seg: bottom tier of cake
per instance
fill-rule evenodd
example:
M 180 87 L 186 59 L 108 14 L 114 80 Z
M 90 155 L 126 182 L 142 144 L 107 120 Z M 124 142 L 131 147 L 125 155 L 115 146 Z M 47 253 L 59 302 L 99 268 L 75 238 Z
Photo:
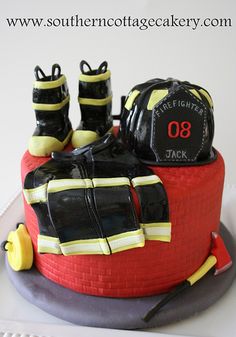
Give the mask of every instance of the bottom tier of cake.
M 200 267 L 209 254 L 211 246 L 211 232 L 219 230 L 220 215 L 224 176 L 224 162 L 219 153 L 217 160 L 210 164 L 190 167 L 151 167 L 155 174 L 161 178 L 167 192 L 170 211 L 170 220 L 172 224 L 171 242 L 146 241 L 144 248 L 137 248 L 110 255 L 87 255 L 67 256 L 48 254 L 38 254 L 37 249 L 37 242 L 38 228 L 37 219 L 32 207 L 25 202 L 25 222 L 33 242 L 34 252 L 34 262 L 38 270 L 47 278 L 65 287 L 81 293 L 99 296 L 114 297 L 141 297 L 166 292 L 189 276 Z M 22 178 L 23 182 L 27 173 L 46 162 L 48 158 L 32 157 L 27 151 L 22 160 Z

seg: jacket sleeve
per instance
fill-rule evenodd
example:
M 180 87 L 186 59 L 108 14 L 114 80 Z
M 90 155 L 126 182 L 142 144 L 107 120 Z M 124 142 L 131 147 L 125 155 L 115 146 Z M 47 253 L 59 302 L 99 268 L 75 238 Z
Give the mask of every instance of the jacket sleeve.
M 149 240 L 158 240 L 167 242 L 171 242 L 171 224 L 169 220 L 169 211 L 168 198 L 163 184 L 160 178 L 151 171 L 147 170 L 142 170 L 141 175 L 132 178 L 131 183 L 137 194 L 140 206 L 140 218 L 141 226 L 144 230 L 145 238 Z

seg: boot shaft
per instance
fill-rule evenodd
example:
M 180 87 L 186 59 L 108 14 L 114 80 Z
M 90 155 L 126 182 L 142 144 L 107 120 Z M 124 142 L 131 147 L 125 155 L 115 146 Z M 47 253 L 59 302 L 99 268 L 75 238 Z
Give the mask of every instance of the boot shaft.
M 111 91 L 111 75 L 110 70 L 107 69 L 107 62 L 103 62 L 97 70 L 92 70 L 86 61 L 81 61 L 80 68 L 82 73 L 79 78 L 79 98 L 102 99 L 111 99 L 112 92 Z M 87 72 L 84 68 L 86 64 L 89 69 Z
M 52 111 L 55 110 L 59 110 L 57 106 L 61 106 L 68 101 L 69 103 L 69 92 L 65 75 L 61 74 L 61 67 L 57 64 L 52 65 L 52 75 L 46 76 L 40 67 L 36 66 L 35 70 L 35 74 L 36 80 L 34 84 L 33 93 L 33 104 L 43 105 L 41 107 L 35 106 L 36 110 L 48 110 Z M 51 107 L 46 105 L 52 105 Z
M 110 70 L 107 69 L 107 62 L 103 62 L 98 68 L 99 69 L 92 70 L 88 63 L 85 61 L 81 61 L 80 67 L 81 71 L 81 74 L 79 78 L 79 93 L 78 100 L 80 105 L 81 113 L 81 122 L 84 128 L 86 128 L 103 133 L 107 131 L 107 128 L 112 126 L 112 119 L 111 115 L 112 103 L 111 78 Z M 85 71 L 85 65 L 89 69 Z

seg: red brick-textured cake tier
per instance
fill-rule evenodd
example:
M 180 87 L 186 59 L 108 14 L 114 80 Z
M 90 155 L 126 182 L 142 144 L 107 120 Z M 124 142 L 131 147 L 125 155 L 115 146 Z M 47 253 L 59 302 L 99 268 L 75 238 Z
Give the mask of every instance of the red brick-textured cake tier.
M 103 255 L 84 255 L 68 256 L 37 253 L 37 238 L 38 230 L 37 219 L 32 207 L 25 202 L 25 222 L 33 242 L 34 252 L 34 262 L 38 270 L 47 278 L 65 287 L 82 293 L 100 296 L 115 297 L 140 297 L 165 292 L 185 279 L 200 267 L 209 254 L 211 243 L 211 232 L 218 230 L 219 226 L 222 194 L 224 177 L 224 160 L 219 154 L 217 160 L 210 164 L 190 167 L 152 167 L 153 170 L 162 180 L 168 195 L 170 211 L 170 220 L 172 224 L 172 238 L 170 243 L 155 241 L 146 241 L 144 248 L 137 248 L 107 256 Z M 28 172 L 45 163 L 49 158 L 32 157 L 27 150 L 22 159 L 22 182 Z

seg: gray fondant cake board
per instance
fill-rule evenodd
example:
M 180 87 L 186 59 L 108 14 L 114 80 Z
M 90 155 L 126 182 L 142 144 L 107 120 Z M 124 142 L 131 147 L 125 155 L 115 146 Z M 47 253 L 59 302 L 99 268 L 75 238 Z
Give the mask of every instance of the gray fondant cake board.
M 49 313 L 60 318 L 75 324 L 95 327 L 125 329 L 144 329 L 166 325 L 183 319 L 191 316 L 207 308 L 220 298 L 227 290 L 231 285 L 236 274 L 236 245 L 231 235 L 224 225 L 221 225 L 221 234 L 233 260 L 233 266 L 223 274 L 215 276 L 210 271 L 204 278 L 168 303 L 156 316 L 147 323 L 142 320 L 142 318 L 152 306 L 156 304 L 164 295 L 160 295 L 141 298 L 122 299 L 97 297 L 77 293 L 56 284 L 47 279 L 43 276 L 33 267 L 30 271 L 14 272 L 6 262 L 9 276 L 12 282 L 21 295 L 30 302 Z

